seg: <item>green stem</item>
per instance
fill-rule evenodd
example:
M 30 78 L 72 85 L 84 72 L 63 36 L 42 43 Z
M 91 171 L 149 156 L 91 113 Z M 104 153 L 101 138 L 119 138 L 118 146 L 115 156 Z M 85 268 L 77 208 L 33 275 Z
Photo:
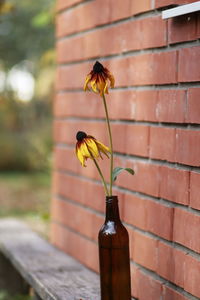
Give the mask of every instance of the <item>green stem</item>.
M 112 188 L 113 182 L 112 178 L 113 168 L 113 147 L 112 136 L 110 124 L 108 112 L 106 101 L 104 93 L 103 94 L 102 96 L 104 105 L 106 116 L 106 120 L 108 129 L 110 145 L 111 154 L 110 163 L 110 196 L 112 196 Z
M 107 196 L 109 196 L 108 188 L 107 187 L 104 177 L 98 164 L 94 157 L 92 158 L 96 166 L 98 171 L 103 183 L 106 195 Z

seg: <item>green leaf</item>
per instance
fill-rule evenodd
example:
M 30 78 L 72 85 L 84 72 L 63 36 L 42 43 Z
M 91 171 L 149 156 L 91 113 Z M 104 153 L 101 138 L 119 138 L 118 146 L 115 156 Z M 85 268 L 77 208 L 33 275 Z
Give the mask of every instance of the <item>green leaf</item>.
M 51 20 L 51 16 L 49 12 L 48 11 L 46 12 L 41 12 L 32 18 L 31 22 L 32 26 L 38 28 L 47 26 L 50 22 Z
M 126 171 L 132 175 L 134 175 L 134 170 L 130 168 L 127 168 L 118 167 L 114 168 L 114 169 L 112 173 L 112 177 L 113 183 L 117 178 L 117 177 L 122 171 Z

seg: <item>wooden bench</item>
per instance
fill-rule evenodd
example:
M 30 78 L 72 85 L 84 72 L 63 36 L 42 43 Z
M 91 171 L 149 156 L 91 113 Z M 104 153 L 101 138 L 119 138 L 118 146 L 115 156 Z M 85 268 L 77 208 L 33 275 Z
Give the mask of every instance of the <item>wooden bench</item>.
M 89 270 L 74 259 L 54 247 L 31 230 L 24 224 L 16 220 L 10 219 L 2 219 L 0 222 L 0 289 L 6 289 L 12 294 L 20 293 L 21 294 L 27 294 L 31 286 L 34 291 L 34 299 L 41 300 L 100 300 L 99 283 L 99 276 L 95 273 Z

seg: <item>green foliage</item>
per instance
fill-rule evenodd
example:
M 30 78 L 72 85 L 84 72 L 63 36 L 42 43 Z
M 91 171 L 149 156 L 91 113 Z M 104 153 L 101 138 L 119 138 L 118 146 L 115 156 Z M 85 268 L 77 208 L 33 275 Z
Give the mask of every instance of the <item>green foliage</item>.
M 6 3 L 10 3 L 14 6 L 13 10 L 6 14 L 0 16 L 1 29 L 0 32 L 0 63 L 6 71 L 16 64 L 23 60 L 30 60 L 35 61 L 39 59 L 43 54 L 47 50 L 54 47 L 54 0 L 33 1 L 21 0 L 7 0 Z
M 132 175 L 134 175 L 134 170 L 130 168 L 127 168 L 118 167 L 114 168 L 114 169 L 112 173 L 112 177 L 113 183 L 117 178 L 117 177 L 122 171 L 126 171 Z
M 35 171 L 48 169 L 50 165 L 52 147 L 51 134 L 51 101 L 53 92 L 54 54 L 54 0 L 33 1 L 21 0 L 5 0 L 3 7 L 5 8 L 0 11 L 0 72 L 2 72 L 7 76 L 10 70 L 17 65 L 23 68 L 25 62 L 28 72 L 31 72 L 35 80 L 35 93 L 32 100 L 26 103 L 19 100 L 19 96 L 14 93 L 9 86 L 5 86 L 4 90 L 0 92 L 0 147 L 1 151 L 0 160 L 0 170 L 30 170 Z M 6 9 L 8 6 L 13 9 Z
M 49 24 L 51 23 L 51 16 L 48 12 L 44 11 L 38 14 L 34 17 L 32 18 L 31 25 L 36 28 L 40 28 L 44 27 Z
M 1 291 L 0 289 L 0 300 L 31 300 L 31 297 L 27 295 L 17 295 L 13 296 L 12 294 L 12 296 L 7 293 L 7 292 L 3 290 Z
M 45 102 L 39 101 L 33 101 L 26 103 L 18 102 L 9 98 L 5 99 L 1 98 L 0 104 L 2 108 L 0 114 L 0 147 L 1 151 L 0 166 L 0 170 L 42 170 L 50 167 L 51 151 L 52 146 L 51 135 L 51 118 L 49 105 L 47 106 Z

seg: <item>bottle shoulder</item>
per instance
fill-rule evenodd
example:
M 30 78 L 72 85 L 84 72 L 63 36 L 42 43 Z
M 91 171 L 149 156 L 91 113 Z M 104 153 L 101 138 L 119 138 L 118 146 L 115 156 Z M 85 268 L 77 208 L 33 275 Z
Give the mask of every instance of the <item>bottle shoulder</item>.
M 107 247 L 107 246 L 112 244 L 112 246 L 119 247 L 129 246 L 129 239 L 127 230 L 121 222 L 117 222 L 107 221 L 109 222 L 105 222 L 99 232 L 99 242 L 102 243 L 103 246 Z

